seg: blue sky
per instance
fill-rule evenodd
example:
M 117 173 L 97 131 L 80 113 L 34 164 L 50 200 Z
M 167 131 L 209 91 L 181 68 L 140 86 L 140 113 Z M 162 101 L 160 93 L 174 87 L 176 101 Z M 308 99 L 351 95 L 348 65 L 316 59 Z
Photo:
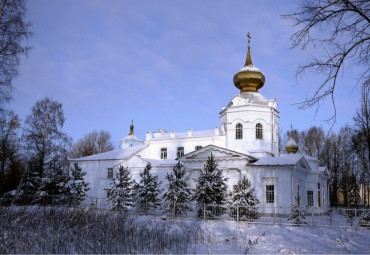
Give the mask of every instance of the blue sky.
M 280 1 L 269 0 L 261 1 L 233 0 L 142 1 L 64 0 L 32 0 L 27 3 L 28 8 L 27 19 L 31 22 L 34 35 L 28 42 L 34 48 L 21 62 L 19 76 L 14 83 L 13 100 L 9 105 L 23 120 L 37 100 L 47 96 L 62 103 L 66 117 L 65 130 L 75 141 L 90 131 L 104 129 L 110 132 L 115 143 L 128 134 L 130 122 L 134 120 L 136 136 L 144 140 L 146 131 L 162 130 L 182 132 L 190 128 L 197 130 L 211 129 L 220 125 L 219 112 L 239 91 L 233 85 L 233 75 L 244 65 L 247 49 L 247 31 L 252 35 L 251 47 L 253 62 L 266 76 L 266 84 L 259 92 L 269 99 L 277 99 L 280 113 L 280 128 L 284 131 L 289 130 L 291 124 L 301 131 L 313 125 L 323 126 L 327 130 L 332 126 L 322 121 L 332 116 L 333 109 L 329 100 L 321 105 L 317 116 L 314 109 L 300 110 L 293 104 L 301 101 L 319 85 L 320 75 L 308 73 L 296 82 L 294 74 L 298 65 L 306 63 L 315 53 L 315 49 L 304 52 L 297 49 L 290 49 L 290 36 L 294 30 L 291 23 L 280 18 L 280 14 L 292 12 L 296 7 L 295 1 L 286 0 Z M 336 96 L 337 122 L 332 128 L 336 131 L 346 123 L 350 123 L 358 105 L 359 92 L 351 86 L 355 80 L 347 72 L 342 75 Z

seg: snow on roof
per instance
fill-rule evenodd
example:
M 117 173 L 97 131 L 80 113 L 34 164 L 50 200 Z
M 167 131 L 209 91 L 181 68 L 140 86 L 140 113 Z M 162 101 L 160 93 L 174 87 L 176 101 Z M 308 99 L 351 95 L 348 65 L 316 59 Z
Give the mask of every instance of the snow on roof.
M 274 157 L 264 157 L 258 158 L 260 159 L 250 165 L 295 165 L 301 158 L 305 158 L 307 160 L 318 160 L 314 158 L 307 155 L 301 154 L 280 154 L 280 156 Z
M 327 168 L 324 166 L 319 166 L 319 171 L 324 172 L 325 172 Z
M 215 130 L 213 129 L 211 130 L 206 130 L 196 131 L 192 131 L 192 132 L 191 136 L 188 136 L 188 132 L 183 132 L 175 133 L 174 139 L 175 138 L 179 138 L 198 137 L 207 137 L 214 136 L 215 134 Z M 171 133 L 154 133 L 152 140 L 164 140 L 171 139 Z
M 295 165 L 299 159 L 298 159 L 295 157 L 261 157 L 256 162 L 249 164 L 252 165 L 260 166 L 271 165 Z
M 241 92 L 241 93 L 237 95 L 228 103 L 228 107 L 233 105 L 235 106 L 251 104 L 264 105 L 268 105 L 268 101 L 262 94 L 253 92 Z
M 238 71 L 250 71 L 255 72 L 259 72 L 263 73 L 258 68 L 254 66 L 248 65 L 249 66 L 245 66 Z
M 125 159 L 136 153 L 141 150 L 148 146 L 148 145 L 144 144 L 146 145 L 140 145 L 123 149 L 115 150 L 107 152 L 97 154 L 80 158 L 72 159 L 68 160 L 74 162 L 79 161 L 87 161 L 106 160 L 116 160 Z
M 153 166 L 171 166 L 171 167 L 176 164 L 179 162 L 176 160 L 169 160 L 171 159 L 165 160 L 153 159 L 145 158 L 141 158 L 145 161 L 149 163 Z
M 287 143 L 286 142 L 286 146 L 297 146 L 297 144 L 292 136 L 291 135 Z
M 276 157 L 264 157 L 258 158 L 260 159 L 255 162 L 251 164 L 253 165 L 294 165 L 304 156 L 301 154 L 281 154 L 280 156 Z
M 129 135 L 124 138 L 118 141 L 121 141 L 119 142 L 126 141 L 133 141 L 144 142 L 138 138 L 134 135 Z
M 268 101 L 262 94 L 253 92 L 242 92 L 238 95 L 241 97 L 247 100 L 248 103 L 261 104 L 268 104 Z

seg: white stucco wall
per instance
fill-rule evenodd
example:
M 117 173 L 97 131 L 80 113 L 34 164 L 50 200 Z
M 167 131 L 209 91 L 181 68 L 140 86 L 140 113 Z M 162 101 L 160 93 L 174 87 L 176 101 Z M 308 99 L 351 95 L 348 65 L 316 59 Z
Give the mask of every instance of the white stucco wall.
M 217 135 L 219 136 L 196 137 L 178 138 L 158 140 L 151 140 L 146 142 L 149 146 L 139 154 L 144 158 L 161 159 L 161 148 L 167 148 L 167 159 L 177 159 L 177 147 L 184 147 L 184 155 L 194 151 L 196 146 L 200 146 L 205 147 L 208 145 L 215 145 L 221 147 L 225 147 L 225 135 Z
M 224 107 L 220 114 L 220 121 L 225 126 L 226 132 L 226 148 L 238 151 L 248 151 L 251 155 L 258 156 L 267 156 L 267 152 L 278 156 L 278 123 L 279 117 L 276 108 L 277 105 L 275 100 L 267 101 L 261 94 L 249 92 L 247 93 L 248 100 L 239 95 L 232 99 L 228 106 Z M 243 139 L 236 139 L 236 125 L 240 123 L 243 125 Z M 256 124 L 259 123 L 262 125 L 262 139 L 256 139 Z

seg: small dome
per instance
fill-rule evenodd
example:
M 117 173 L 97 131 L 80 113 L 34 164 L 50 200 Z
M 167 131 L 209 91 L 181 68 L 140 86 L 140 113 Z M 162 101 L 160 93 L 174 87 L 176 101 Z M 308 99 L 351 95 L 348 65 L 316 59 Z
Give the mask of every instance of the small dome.
M 143 144 L 144 142 L 135 136 L 134 131 L 134 127 L 133 122 L 132 120 L 130 127 L 130 131 L 128 135 L 124 138 L 120 140 L 119 141 L 119 148 L 122 149 L 126 149 L 130 147 L 132 147 Z
M 295 154 L 298 150 L 298 146 L 296 142 L 294 140 L 292 136 L 290 136 L 290 138 L 287 143 L 285 147 L 286 152 L 290 154 L 292 153 Z

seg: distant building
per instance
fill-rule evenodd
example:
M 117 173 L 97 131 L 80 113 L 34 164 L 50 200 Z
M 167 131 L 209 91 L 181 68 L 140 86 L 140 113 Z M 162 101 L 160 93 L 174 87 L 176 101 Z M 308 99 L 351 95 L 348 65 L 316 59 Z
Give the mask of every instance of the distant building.
M 87 172 L 86 179 L 90 184 L 89 196 L 93 197 L 106 198 L 106 192 L 104 188 L 108 187 L 115 172 L 121 165 L 127 167 L 131 170 L 133 178 L 139 180 L 139 174 L 149 162 L 152 166 L 153 172 L 163 181 L 165 176 L 179 160 L 183 162 L 191 177 L 189 185 L 194 189 L 196 184 L 193 180 L 198 178 L 206 160 L 212 153 L 218 161 L 219 167 L 227 178 L 230 192 L 234 187 L 244 176 L 250 180 L 261 203 L 268 205 L 289 205 L 295 202 L 296 194 L 300 193 L 302 205 L 325 208 L 329 205 L 328 196 L 328 185 L 329 173 L 325 167 L 320 167 L 317 159 L 297 153 L 298 147 L 292 136 L 285 147 L 287 154 L 279 154 L 278 145 L 279 119 L 279 113 L 276 100 L 268 100 L 258 91 L 265 85 L 265 77 L 261 71 L 253 65 L 249 42 L 248 40 L 248 51 L 245 65 L 234 76 L 234 85 L 241 91 L 224 106 L 219 114 L 221 125 L 211 130 L 195 131 L 189 129 L 185 132 L 176 133 L 175 131 L 158 130 L 157 132 L 147 132 L 145 142 L 135 136 L 133 123 L 127 136 L 120 141 L 119 150 L 112 151 L 76 159 L 70 159 L 71 163 L 77 162 Z M 106 203 L 102 198 L 101 203 Z

